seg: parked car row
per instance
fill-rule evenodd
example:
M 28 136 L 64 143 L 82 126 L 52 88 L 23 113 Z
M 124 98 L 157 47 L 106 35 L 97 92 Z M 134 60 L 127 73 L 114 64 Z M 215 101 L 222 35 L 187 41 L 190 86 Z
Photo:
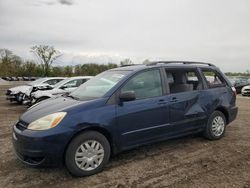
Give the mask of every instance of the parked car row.
M 237 94 L 241 94 L 242 92 L 243 87 L 250 85 L 250 79 L 246 77 L 230 77 L 229 79 L 232 84 L 236 89 Z
M 227 126 L 236 118 L 238 110 L 236 103 L 236 90 L 222 72 L 215 66 L 209 63 L 189 62 L 155 62 L 145 65 L 127 66 L 109 70 L 98 75 L 83 84 L 69 94 L 40 102 L 32 106 L 24 113 L 13 127 L 13 144 L 18 158 L 23 162 L 32 166 L 52 166 L 64 164 L 73 176 L 87 176 L 100 172 L 108 162 L 111 155 L 142 145 L 191 134 L 202 133 L 207 139 L 214 140 L 220 139 L 224 136 Z M 73 78 L 63 79 L 48 90 L 39 90 L 29 95 L 36 101 L 44 97 L 52 97 L 63 94 L 65 90 L 79 85 L 90 77 Z M 25 90 L 33 91 L 34 85 Z
M 33 81 L 39 78 L 37 77 L 0 77 L 3 79 L 7 81 Z
M 69 78 L 59 77 L 55 77 L 41 78 L 26 85 L 14 87 L 15 88 L 10 88 L 6 93 L 6 99 L 12 101 L 10 102 L 15 101 L 19 103 L 19 104 L 32 105 L 43 100 L 50 98 L 54 98 L 58 96 L 60 96 L 64 94 L 68 94 L 72 91 L 91 78 L 91 76 L 83 76 L 81 77 L 73 77 Z

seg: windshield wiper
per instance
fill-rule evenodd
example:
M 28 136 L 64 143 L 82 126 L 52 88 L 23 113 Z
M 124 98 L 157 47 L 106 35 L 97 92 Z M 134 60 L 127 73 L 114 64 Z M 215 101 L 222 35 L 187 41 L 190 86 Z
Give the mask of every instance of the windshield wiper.
M 79 100 L 79 98 L 71 95 L 66 96 L 69 97 L 75 100 Z

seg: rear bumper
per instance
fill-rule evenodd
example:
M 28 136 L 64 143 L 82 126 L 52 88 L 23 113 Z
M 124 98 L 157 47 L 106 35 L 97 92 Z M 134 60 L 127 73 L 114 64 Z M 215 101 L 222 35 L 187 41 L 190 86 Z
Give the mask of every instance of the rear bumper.
M 230 123 L 236 119 L 238 112 L 238 107 L 236 106 L 232 107 L 229 109 L 229 122 L 227 123 Z

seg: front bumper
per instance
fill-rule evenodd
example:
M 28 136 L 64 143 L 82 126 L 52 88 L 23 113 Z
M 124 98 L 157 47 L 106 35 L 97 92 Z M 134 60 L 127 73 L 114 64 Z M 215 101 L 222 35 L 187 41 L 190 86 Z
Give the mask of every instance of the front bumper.
M 6 100 L 15 101 L 16 100 L 16 96 L 14 95 L 6 95 Z
M 69 140 L 69 135 L 64 133 L 49 133 L 45 131 L 34 131 L 26 129 L 23 130 L 18 127 L 17 123 L 13 128 L 12 140 L 14 148 L 16 154 L 18 159 L 24 163 L 29 165 L 38 167 L 51 166 L 59 166 L 63 164 L 63 157 L 65 148 Z
M 12 94 L 6 95 L 6 100 L 10 100 L 11 102 L 14 101 L 18 101 L 16 102 L 22 103 L 23 100 L 25 95 L 22 93 L 18 93 L 16 94 Z
M 242 96 L 250 96 L 250 91 L 243 91 L 241 92 Z

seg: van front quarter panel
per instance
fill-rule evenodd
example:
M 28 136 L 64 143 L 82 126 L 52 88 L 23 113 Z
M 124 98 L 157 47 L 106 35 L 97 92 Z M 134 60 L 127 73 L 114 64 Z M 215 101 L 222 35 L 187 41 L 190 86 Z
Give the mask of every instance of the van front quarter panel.
M 116 133 L 118 132 L 116 122 L 116 112 L 115 108 L 116 104 L 107 104 L 107 102 L 108 98 L 104 98 L 102 99 L 98 99 L 98 101 L 96 105 L 95 102 L 91 103 L 90 102 L 88 106 L 82 105 L 84 106 L 77 108 L 79 109 L 74 109 L 75 113 L 72 115 L 72 122 L 76 122 L 75 123 L 70 125 L 70 126 L 74 131 L 72 137 L 84 131 L 89 130 L 95 130 L 104 134 L 111 143 L 114 154 L 115 152 L 116 154 L 119 149 L 117 148 L 118 144 L 117 143 L 119 139 L 119 135 Z

